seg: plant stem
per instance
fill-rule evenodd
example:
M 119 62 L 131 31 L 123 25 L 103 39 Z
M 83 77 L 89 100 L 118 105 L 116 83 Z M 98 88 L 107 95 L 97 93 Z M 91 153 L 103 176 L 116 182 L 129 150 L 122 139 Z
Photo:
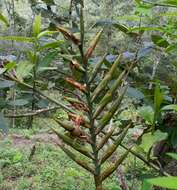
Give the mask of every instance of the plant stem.
M 91 141 L 92 141 L 91 145 L 93 153 L 94 158 L 93 163 L 95 167 L 95 171 L 94 178 L 95 182 L 96 190 L 103 190 L 102 186 L 101 173 L 101 168 L 99 163 L 98 152 L 96 144 L 97 139 L 96 136 L 96 131 L 94 123 L 93 112 L 93 105 L 91 99 L 91 92 L 89 80 L 88 73 L 88 62 L 85 58 L 84 53 L 84 35 L 85 31 L 84 24 L 83 10 L 83 6 L 81 6 L 80 13 L 80 27 L 81 39 L 81 43 L 79 47 L 80 52 L 81 56 L 81 61 L 83 66 L 85 70 L 84 79 L 84 81 L 86 85 L 86 94 L 87 106 L 89 110 L 88 113 L 88 115 L 90 123 L 90 129 Z
M 37 71 L 38 58 L 36 53 L 37 49 L 37 43 L 33 44 L 35 45 L 34 48 L 34 53 L 35 59 L 33 63 L 34 64 L 33 71 L 33 82 L 32 97 L 32 101 L 31 110 L 33 111 L 35 108 L 35 101 L 36 87 L 36 83 L 37 75 L 36 71 Z M 28 129 L 32 128 L 33 120 L 33 116 L 30 116 L 28 123 Z

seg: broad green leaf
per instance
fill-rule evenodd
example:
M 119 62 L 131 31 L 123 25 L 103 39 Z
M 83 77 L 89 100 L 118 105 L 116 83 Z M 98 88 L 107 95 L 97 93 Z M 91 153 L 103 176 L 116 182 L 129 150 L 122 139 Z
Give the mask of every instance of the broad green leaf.
M 142 138 L 142 142 L 140 146 L 145 152 L 148 152 L 151 147 L 156 143 L 160 141 L 165 140 L 168 136 L 168 134 L 160 131 L 161 130 L 157 130 L 152 134 L 151 132 L 149 133 L 144 134 Z
M 7 26 L 9 26 L 9 23 L 5 16 L 3 16 L 0 12 L 0 21 L 1 21 Z
M 177 111 L 177 104 L 171 104 L 173 105 L 168 105 L 163 107 L 161 110 L 164 111 L 170 110 L 175 111 Z
M 147 179 L 146 181 L 151 184 L 157 186 L 170 189 L 177 190 L 177 177 L 170 176 L 168 177 L 160 177 L 151 179 Z
M 9 88 L 15 85 L 15 82 L 6 80 L 2 80 L 4 81 L 0 81 L 0 89 Z
M 41 15 L 36 15 L 34 20 L 33 27 L 33 36 L 36 37 L 40 34 L 41 28 Z
M 9 100 L 8 105 L 15 106 L 23 106 L 28 104 L 29 102 L 27 100 L 23 99 L 17 99 L 14 101 L 10 101 Z
M 166 50 L 165 50 L 167 53 L 176 53 L 176 50 L 177 50 L 177 44 L 174 45 L 172 44 L 172 45 L 170 45 L 166 48 Z M 176 62 L 175 62 L 176 63 Z M 173 64 L 173 63 L 172 63 Z M 175 65 L 175 64 L 174 65 Z M 176 64 L 177 65 L 177 64 Z
M 34 42 L 34 38 L 27 37 L 17 36 L 0 36 L 0 40 L 8 40 L 20 42 L 31 43 L 33 43 Z
M 60 40 L 61 41 L 51 42 L 46 44 L 40 47 L 39 50 L 40 51 L 47 49 L 52 49 L 59 48 L 62 43 L 63 45 L 64 41 Z
M 144 119 L 146 123 L 152 125 L 154 120 L 154 111 L 152 107 L 148 106 L 145 106 L 141 107 L 138 111 L 139 115 Z
M 4 117 L 3 113 L 0 113 L 0 131 L 1 129 L 3 133 L 7 133 L 8 131 L 8 127 L 6 119 Z
M 23 61 L 19 63 L 16 70 L 17 78 L 19 78 L 21 80 L 26 77 L 30 75 L 30 73 L 34 65 L 30 63 L 27 61 Z
M 175 153 L 167 153 L 167 155 L 176 160 L 177 160 L 177 154 Z
M 131 87 L 128 87 L 126 94 L 127 96 L 138 99 L 143 99 L 144 98 L 144 94 L 139 90 L 135 88 Z
M 99 20 L 101 21 L 97 21 L 92 27 L 94 27 L 103 26 L 101 27 L 105 26 L 109 27 L 112 26 L 117 29 L 118 29 L 126 34 L 132 36 L 137 35 L 139 35 L 130 31 L 130 28 L 125 25 L 119 23 L 111 20 Z
M 160 47 L 167 48 L 169 45 L 168 41 L 163 38 L 162 36 L 158 35 L 152 35 L 151 38 L 154 44 L 155 44 Z
M 152 184 L 148 183 L 145 179 L 141 188 L 141 190 L 153 190 L 153 188 Z
M 154 126 L 155 124 L 155 123 L 158 118 L 160 112 L 160 108 L 163 101 L 164 97 L 163 91 L 161 90 L 160 85 L 161 84 L 157 83 L 155 88 L 154 101 L 154 108 L 155 112 L 154 117 Z
M 16 62 L 10 62 L 8 63 L 4 66 L 8 71 L 14 68 L 15 68 L 16 64 Z
M 39 67 L 39 68 L 44 67 L 49 67 L 50 63 L 54 60 L 55 60 L 58 55 L 58 52 L 56 51 L 52 51 L 54 52 L 49 52 L 49 53 L 45 55 L 46 56 L 41 59 L 43 60 L 40 60 Z
M 173 5 L 177 7 L 177 1 L 175 0 L 166 0 L 162 1 L 162 3 L 170 5 Z
M 136 31 L 160 31 L 164 32 L 164 29 L 160 27 L 133 27 L 135 28 L 131 28 L 130 27 L 129 32 Z
M 147 4 L 140 4 L 140 2 L 136 8 L 135 13 L 135 14 L 139 15 L 143 16 L 141 15 L 147 16 L 151 16 L 151 8 L 154 6 Z

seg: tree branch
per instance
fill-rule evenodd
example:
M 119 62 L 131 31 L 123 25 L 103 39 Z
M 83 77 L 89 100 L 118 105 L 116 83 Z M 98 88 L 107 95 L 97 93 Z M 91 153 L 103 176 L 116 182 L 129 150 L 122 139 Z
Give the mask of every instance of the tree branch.
M 13 115 L 9 114 L 5 114 L 4 116 L 8 118 L 14 118 L 29 117 L 39 115 L 43 113 L 55 110 L 61 108 L 59 106 L 55 107 L 47 108 L 36 110 L 32 112 L 25 113 L 16 115 L 12 114 Z

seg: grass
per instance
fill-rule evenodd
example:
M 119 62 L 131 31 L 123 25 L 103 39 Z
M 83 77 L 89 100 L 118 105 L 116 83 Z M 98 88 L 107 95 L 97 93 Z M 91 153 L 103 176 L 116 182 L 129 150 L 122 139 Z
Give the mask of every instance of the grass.
M 51 143 L 41 142 L 36 142 L 36 150 L 34 155 L 31 161 L 29 161 L 29 157 L 31 150 L 32 144 L 26 144 L 14 145 L 11 136 L 4 138 L 4 140 L 0 139 L 0 190 L 64 190 L 94 190 L 94 184 L 91 176 L 67 157 L 59 147 Z M 33 135 L 37 134 L 42 129 L 34 130 L 18 129 L 14 129 L 10 132 L 31 141 Z M 111 190 L 118 185 L 115 176 L 104 183 L 107 190 Z
M 0 190 L 94 190 L 94 183 L 92 177 L 83 169 L 77 165 L 65 155 L 65 154 L 58 146 L 53 143 L 40 141 L 35 141 L 36 150 L 34 155 L 30 161 L 29 156 L 31 152 L 32 147 L 34 143 L 33 137 L 39 134 L 47 133 L 48 128 L 43 128 L 42 121 L 40 118 L 40 123 L 37 119 L 34 123 L 33 129 L 28 130 L 20 128 L 12 129 L 10 130 L 10 134 L 20 136 L 22 139 L 21 143 L 14 144 L 12 136 L 10 135 L 4 139 L 0 139 Z M 137 160 L 135 165 L 134 156 L 130 156 L 126 161 L 125 169 L 127 174 L 126 175 L 130 188 L 134 184 L 135 188 L 140 187 L 141 183 L 141 179 L 138 178 L 142 175 L 142 171 L 150 173 L 144 165 L 144 164 Z M 118 181 L 116 175 L 112 175 L 109 179 L 105 181 L 104 185 L 106 190 L 121 190 L 118 186 Z

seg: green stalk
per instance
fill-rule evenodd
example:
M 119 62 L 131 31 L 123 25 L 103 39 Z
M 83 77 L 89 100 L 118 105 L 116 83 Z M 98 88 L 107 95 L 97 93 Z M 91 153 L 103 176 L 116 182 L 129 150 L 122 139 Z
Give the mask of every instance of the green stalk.
M 81 6 L 80 22 L 81 38 L 81 44 L 79 47 L 80 52 L 81 56 L 81 61 L 86 72 L 85 73 L 84 78 L 84 82 L 86 85 L 86 97 L 88 110 L 88 114 L 90 125 L 90 129 L 91 143 L 92 141 L 91 145 L 93 153 L 94 160 L 93 161 L 95 173 L 94 171 L 94 178 L 95 182 L 96 190 L 102 190 L 101 173 L 101 168 L 99 164 L 98 152 L 96 144 L 97 138 L 95 133 L 96 131 L 94 123 L 93 114 L 93 107 L 91 99 L 91 95 L 90 92 L 91 92 L 89 80 L 88 75 L 88 62 L 84 55 L 84 49 L 83 51 L 84 43 L 84 24 L 83 11 L 83 7 Z

